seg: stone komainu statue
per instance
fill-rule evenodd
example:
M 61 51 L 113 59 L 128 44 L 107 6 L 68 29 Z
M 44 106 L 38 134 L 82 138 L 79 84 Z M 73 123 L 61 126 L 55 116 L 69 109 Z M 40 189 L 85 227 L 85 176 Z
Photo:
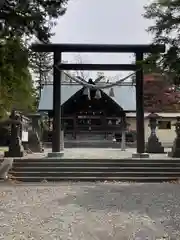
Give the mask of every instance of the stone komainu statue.
M 12 111 L 12 113 L 9 119 L 4 120 L 0 122 L 0 126 L 1 128 L 7 126 L 10 128 L 11 125 L 11 135 L 9 141 L 9 150 L 13 150 L 12 147 L 12 146 L 16 144 L 16 142 L 13 138 L 12 140 L 12 131 L 13 133 L 15 138 L 18 138 L 19 136 L 20 126 L 21 122 L 20 120 L 14 111 Z M 11 158 L 7 157 L 9 158 L 4 158 L 2 162 L 0 164 L 0 179 L 7 179 L 8 177 L 8 173 L 11 168 L 12 168 L 13 162 L 13 158 L 9 157 Z M 10 152 L 9 151 L 4 154 L 7 155 L 5 154 Z

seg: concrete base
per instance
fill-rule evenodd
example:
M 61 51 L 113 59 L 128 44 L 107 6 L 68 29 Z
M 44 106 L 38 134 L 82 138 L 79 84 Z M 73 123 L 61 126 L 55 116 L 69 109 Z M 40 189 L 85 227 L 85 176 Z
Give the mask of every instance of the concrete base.
M 132 158 L 149 158 L 149 154 L 147 153 L 133 153 L 132 156 Z
M 47 157 L 50 158 L 60 158 L 64 156 L 64 152 L 51 152 L 47 154 Z

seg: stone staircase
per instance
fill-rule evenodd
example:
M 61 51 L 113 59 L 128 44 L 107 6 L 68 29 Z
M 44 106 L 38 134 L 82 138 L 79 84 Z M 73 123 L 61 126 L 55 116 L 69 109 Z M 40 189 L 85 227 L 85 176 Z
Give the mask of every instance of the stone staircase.
M 161 181 L 178 180 L 180 177 L 180 159 L 130 159 L 132 158 L 124 159 L 98 159 L 100 160 L 92 159 L 74 159 L 40 158 L 34 159 L 15 159 L 14 161 L 12 170 L 9 172 L 17 181 L 30 182 L 39 182 L 44 180 L 51 181 L 102 181 L 106 180 L 127 181 L 139 181 L 143 182 L 150 181 L 158 182 Z

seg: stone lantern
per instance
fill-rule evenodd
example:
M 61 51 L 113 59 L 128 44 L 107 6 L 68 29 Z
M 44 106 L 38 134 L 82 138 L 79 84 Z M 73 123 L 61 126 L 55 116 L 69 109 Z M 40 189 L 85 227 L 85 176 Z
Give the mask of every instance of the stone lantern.
M 176 119 L 176 123 L 174 125 L 175 127 L 176 137 L 173 143 L 172 151 L 168 153 L 168 155 L 169 157 L 180 158 L 180 117 L 177 117 Z
M 159 140 L 156 134 L 156 128 L 158 125 L 157 120 L 159 119 L 159 115 L 155 113 L 151 112 L 153 113 L 149 114 L 147 118 L 149 119 L 149 125 L 148 125 L 150 128 L 151 132 L 146 145 L 146 152 L 151 153 L 164 153 L 164 148 Z
M 14 110 L 13 109 L 9 118 L 9 121 L 6 122 L 11 124 L 11 133 L 9 147 L 8 151 L 4 153 L 4 157 L 23 157 L 24 155 L 24 150 L 20 136 L 20 129 L 22 124 L 21 120 L 21 116 Z

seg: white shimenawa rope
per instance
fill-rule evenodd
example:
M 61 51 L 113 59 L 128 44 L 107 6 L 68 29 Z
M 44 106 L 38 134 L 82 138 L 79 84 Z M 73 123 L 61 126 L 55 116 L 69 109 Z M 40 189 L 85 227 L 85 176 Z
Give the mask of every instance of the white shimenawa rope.
M 99 89 L 104 89 L 113 87 L 118 85 L 122 85 L 120 84 L 129 78 L 135 75 L 137 71 L 138 71 L 142 70 L 140 69 L 135 72 L 119 80 L 114 83 L 101 85 L 97 86 L 99 85 L 94 85 L 86 82 L 85 80 L 81 80 L 76 77 L 74 77 L 70 75 L 66 72 L 65 74 L 71 79 L 72 79 L 72 81 L 76 82 L 83 86 L 88 88 Z M 60 71 L 62 71 L 58 68 L 57 64 L 55 67 Z
M 127 76 L 113 83 L 109 84 L 99 85 L 99 87 L 97 83 L 97 85 L 91 84 L 87 82 L 86 81 L 76 77 L 74 77 L 70 75 L 66 72 L 65 73 L 71 80 L 83 86 L 84 87 L 95 89 L 103 89 L 110 88 L 116 86 L 121 86 L 121 82 L 122 83 L 129 78 L 130 78 L 135 75 L 138 71 L 142 70 L 142 67 L 138 69 L 131 74 L 130 74 Z M 58 66 L 59 62 L 58 64 L 54 66 L 60 71 L 61 71 Z M 159 65 L 163 60 L 164 59 L 160 60 Z M 146 63 L 146 60 L 142 61 L 145 63 Z M 134 85 L 136 85 L 132 83 L 132 87 Z

